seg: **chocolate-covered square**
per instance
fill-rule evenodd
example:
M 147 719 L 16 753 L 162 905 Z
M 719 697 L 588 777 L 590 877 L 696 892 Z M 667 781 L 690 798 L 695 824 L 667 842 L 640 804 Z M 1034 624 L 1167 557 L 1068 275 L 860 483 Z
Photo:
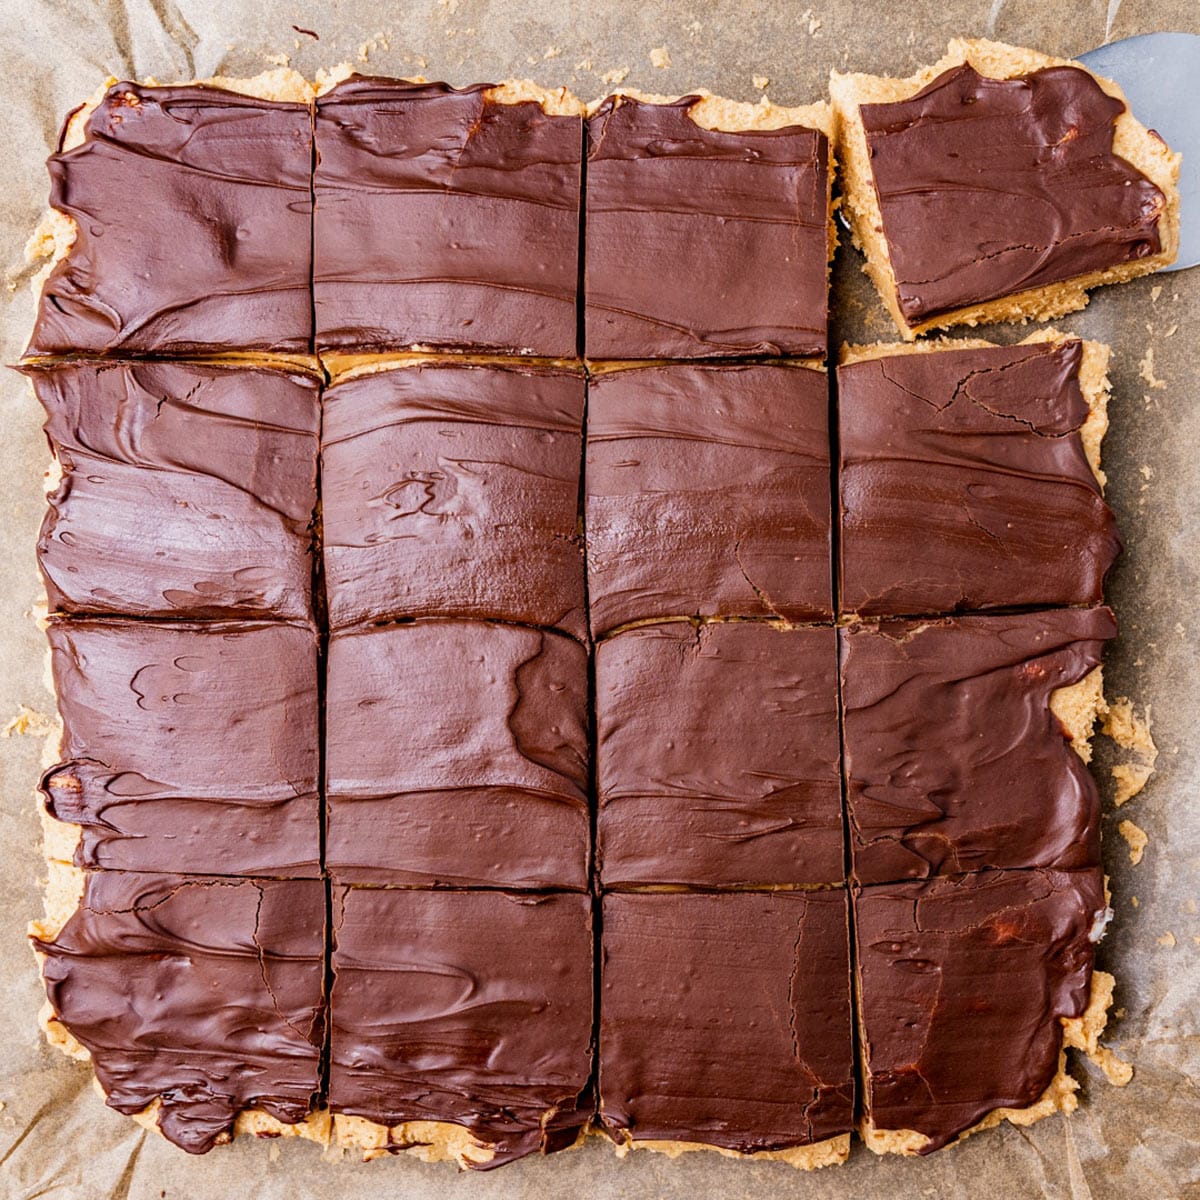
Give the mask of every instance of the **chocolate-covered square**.
M 832 627 L 782 629 L 762 622 L 707 623 L 673 622 L 630 629 L 598 644 L 595 654 L 599 813 L 597 830 L 600 879 L 605 886 L 668 884 L 717 887 L 836 883 L 844 879 L 836 671 L 837 635 Z
M 610 97 L 589 117 L 585 249 L 585 349 L 592 359 L 702 358 L 757 354 L 823 358 L 826 348 L 829 235 L 828 141 L 823 131 L 803 126 L 729 130 L 706 128 L 692 117 L 700 96 L 687 96 L 670 103 L 647 103 L 628 96 Z
M 92 362 L 40 366 L 27 372 L 47 415 L 46 431 L 62 470 L 62 480 L 51 494 L 37 549 L 51 611 L 145 617 L 307 619 L 312 615 L 313 516 L 316 505 L 319 408 L 317 382 L 308 376 L 264 369 L 164 362 Z
M 335 635 L 329 645 L 326 688 L 327 868 L 341 882 L 419 885 L 587 888 L 590 832 L 587 727 L 587 653 L 582 644 L 564 635 L 512 625 L 431 619 Z
M 1051 610 L 1014 615 L 854 625 L 840 631 L 845 773 L 853 875 L 860 881 L 875 883 L 994 868 L 1081 867 L 1098 864 L 1100 804 L 1095 782 L 1050 705 L 1054 692 L 1074 684 L 1099 665 L 1105 642 L 1116 635 L 1116 624 L 1108 608 Z
M 579 487 L 585 382 L 581 373 L 549 368 L 452 363 L 444 360 L 359 376 L 335 384 L 323 394 L 322 490 L 325 579 L 330 621 L 335 628 L 372 620 L 430 616 L 479 617 L 558 627 L 585 637 L 583 553 L 579 527 Z
M 1063 1038 L 1062 1019 L 1081 1016 L 1088 1004 L 1095 945 L 1104 924 L 1106 904 L 1100 868 L 1066 872 L 1047 870 L 982 872 L 954 878 L 886 884 L 865 888 L 854 896 L 860 1027 L 866 1070 L 865 1116 L 874 1130 L 909 1130 L 925 1136 L 922 1153 L 945 1146 L 997 1108 L 1025 1108 L 1035 1103 L 1050 1085 L 1058 1069 Z
M 841 611 L 870 615 L 924 614 L 1025 606 L 1098 603 L 1104 578 L 1122 546 L 1086 453 L 1080 431 L 1090 413 L 1079 382 L 1083 345 L 1076 340 L 871 357 L 838 367 L 841 523 Z
M 806 892 L 610 894 L 604 897 L 600 1008 L 600 1118 L 614 1139 L 700 1143 L 744 1153 L 787 1149 L 823 1141 L 852 1130 L 854 1078 L 847 900 L 844 890 Z
M 320 811 L 317 794 L 318 754 L 317 638 L 312 628 L 278 623 L 155 623 L 147 621 L 57 619 L 49 627 L 53 674 L 63 725 L 61 763 L 46 773 L 41 785 L 51 816 L 83 827 L 75 861 L 81 866 L 208 875 L 317 876 L 320 871 Z
M 1121 100 L 1107 94 L 1088 72 L 1075 66 L 1054 66 L 1006 79 L 989 78 L 965 63 L 946 71 L 906 100 L 861 105 L 859 109 L 900 312 L 910 325 L 991 300 L 1090 275 L 1158 253 L 1163 245 L 1159 224 L 1167 203 L 1160 189 L 1114 149 L 1114 122 L 1126 109 Z
M 484 83 L 458 90 L 442 83 L 420 84 L 391 79 L 351 77 L 318 99 L 316 121 L 314 296 L 318 349 L 389 349 L 423 346 L 567 357 L 575 355 L 582 130 L 581 116 L 546 111 L 535 99 L 518 99 Z
M 311 349 L 311 119 L 308 104 L 268 101 L 210 86 L 151 87 L 123 81 L 112 86 L 87 120 L 82 143 L 50 157 L 51 204 L 75 222 L 75 241 L 45 282 L 28 353 L 190 353 L 253 349 L 300 354 Z
M 235 1119 L 242 1110 L 258 1109 L 289 1125 L 304 1121 L 317 1099 L 325 1024 L 325 888 L 320 881 L 190 878 L 173 875 L 107 871 L 88 874 L 80 907 L 53 940 L 36 940 L 52 1013 L 87 1050 L 109 1106 L 131 1116 L 158 1100 L 157 1124 L 169 1141 L 197 1155 L 231 1138 Z
M 328 1101 L 333 1113 L 355 1115 L 389 1127 L 415 1121 L 454 1123 L 466 1127 L 479 1143 L 465 1152 L 474 1167 L 492 1168 L 532 1153 L 553 1151 L 573 1144 L 591 1114 L 593 967 L 591 900 L 583 894 L 337 888 L 334 895 L 333 977 Z
M 830 484 L 826 377 L 823 372 L 786 364 L 661 364 L 601 373 L 589 384 L 585 514 L 591 626 L 596 636 L 631 621 L 678 616 L 763 616 L 799 621 L 828 619 L 831 615 Z

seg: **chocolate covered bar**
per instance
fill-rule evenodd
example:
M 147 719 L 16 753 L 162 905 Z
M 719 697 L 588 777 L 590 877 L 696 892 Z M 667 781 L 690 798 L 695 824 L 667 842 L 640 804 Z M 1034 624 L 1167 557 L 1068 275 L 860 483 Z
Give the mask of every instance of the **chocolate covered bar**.
M 839 883 L 844 879 L 842 809 L 840 792 L 835 630 L 831 627 L 783 628 L 756 622 L 700 623 L 676 622 L 636 627 L 599 643 L 595 651 L 598 790 L 597 850 L 600 881 L 604 887 L 676 884 L 703 887 L 736 887 Z
M 431 885 L 587 888 L 590 833 L 587 728 L 587 651 L 574 639 L 547 631 L 495 623 L 429 620 L 334 635 L 329 646 L 326 691 L 327 828 L 325 866 L 338 881 Z
M 865 616 L 947 613 L 998 608 L 1099 603 L 1106 574 L 1122 548 L 1114 517 L 1103 498 L 1099 446 L 1107 425 L 1107 347 L 1048 332 L 1013 347 L 978 342 L 848 348 L 837 374 L 840 454 L 840 609 Z
M 769 1156 L 810 1168 L 842 1161 L 848 1152 L 854 1097 L 851 1000 L 846 896 L 843 890 L 718 894 L 608 894 L 604 899 L 600 995 L 600 1121 L 618 1145 L 666 1151 L 709 1148 L 740 1155 Z
M 367 621 L 430 616 L 490 618 L 559 628 L 581 637 L 586 634 L 579 500 L 585 379 L 579 370 L 506 363 L 383 360 L 328 387 L 323 396 L 322 480 L 325 583 L 330 621 L 335 628 Z
M 1130 113 L 1120 88 L 1070 61 L 995 42 L 954 39 L 943 59 L 906 80 L 833 72 L 830 84 L 847 207 L 856 243 L 867 256 L 867 270 L 906 340 L 930 329 L 1000 320 L 1044 319 L 1085 307 L 1089 288 L 1152 272 L 1174 261 L 1178 248 L 1179 157 Z
M 679 616 L 753 616 L 805 621 L 831 617 L 828 403 L 824 372 L 792 364 L 757 364 L 663 364 L 613 370 L 596 375 L 589 386 L 585 514 L 591 628 L 597 636 L 634 621 Z
M 556 1151 L 576 1143 L 591 1113 L 592 1021 L 592 902 L 587 895 L 337 888 L 334 897 L 329 1105 L 335 1115 L 334 1138 L 341 1145 L 398 1152 L 407 1149 L 428 1160 L 451 1159 L 466 1167 L 490 1169 L 533 1153 Z
M 825 103 L 794 109 L 736 103 L 711 96 L 689 95 L 673 100 L 630 93 L 610 96 L 592 110 L 587 121 L 586 233 L 584 259 L 584 345 L 590 359 L 706 358 L 761 354 L 824 358 L 828 307 L 828 262 L 832 254 L 831 209 L 830 112 Z

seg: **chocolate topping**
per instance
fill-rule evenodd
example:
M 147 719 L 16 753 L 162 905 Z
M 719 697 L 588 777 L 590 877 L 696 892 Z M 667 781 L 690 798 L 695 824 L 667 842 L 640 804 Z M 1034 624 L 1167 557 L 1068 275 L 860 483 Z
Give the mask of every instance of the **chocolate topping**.
M 671 884 L 714 886 L 839 883 L 844 879 L 836 677 L 836 634 L 832 627 L 786 630 L 755 623 L 706 624 L 675 623 L 634 628 L 600 644 L 595 653 L 599 788 L 598 853 L 602 885 Z
M 985 872 L 954 879 L 887 884 L 865 889 L 854 898 L 861 1029 L 867 1068 L 866 1115 L 877 1130 L 915 1130 L 931 1139 L 922 1152 L 941 1148 L 998 1107 L 1028 1108 L 1044 1093 L 1057 1071 L 1062 1040 L 1060 1018 L 1081 1016 L 1088 1003 L 1096 934 L 1106 908 L 1099 868 L 1082 871 Z
M 851 1130 L 853 1122 L 853 1059 L 846 895 L 840 891 L 708 894 L 611 894 L 604 897 L 600 1037 L 600 1118 L 613 1137 L 700 1143 L 746 1153 L 811 1144 Z
M 946 72 L 908 100 L 860 106 L 900 310 L 912 324 L 970 305 L 1061 282 L 1159 253 L 1159 221 L 1165 208 L 1165 195 L 1132 165 L 1113 153 L 1114 124 L 1126 105 L 1105 93 L 1086 70 L 1056 66 L 1007 80 L 987 79 L 966 63 Z
M 42 786 L 51 815 L 84 826 L 76 862 L 86 866 L 217 875 L 316 876 L 320 868 L 320 818 L 317 794 L 318 726 L 315 634 L 309 628 L 279 624 L 195 624 L 71 619 L 51 621 L 48 631 L 58 703 L 64 726 L 60 753 L 65 761 L 48 772 Z
M 568 357 L 575 353 L 582 129 L 580 117 L 548 115 L 536 102 L 502 103 L 489 99 L 487 83 L 459 90 L 442 83 L 416 84 L 390 79 L 351 77 L 318 100 L 316 122 L 314 297 L 318 348 L 396 349 L 419 345 Z
M 786 365 L 679 365 L 620 370 L 595 378 L 590 385 L 587 443 L 586 526 L 591 626 L 596 635 L 632 620 L 686 615 L 776 616 L 801 621 L 831 616 L 829 457 L 826 378 L 822 372 Z
M 160 1099 L 157 1121 L 166 1138 L 190 1153 L 203 1153 L 230 1136 L 234 1119 L 243 1109 L 260 1108 L 287 1124 L 305 1119 L 319 1086 L 320 1051 L 324 1040 L 325 887 L 319 882 L 184 878 L 172 875 L 102 872 L 87 876 L 83 903 L 53 942 L 34 941 L 46 958 L 44 973 L 51 1008 L 89 1053 L 110 1107 L 130 1115 Z
M 51 205 L 74 219 L 78 235 L 67 257 L 55 266 L 44 287 L 29 354 L 144 352 L 176 354 L 252 349 L 302 353 L 311 347 L 311 115 L 306 104 L 275 103 L 207 86 L 149 87 L 122 81 L 112 86 L 88 120 L 83 144 L 50 157 Z
M 688 115 L 698 96 L 655 105 L 624 96 L 608 98 L 589 119 L 585 252 L 586 352 L 593 359 L 686 358 L 777 353 L 822 359 L 826 350 L 829 231 L 828 143 L 824 133 L 797 125 L 780 129 L 725 131 L 704 129 Z
M 48 416 L 46 430 L 63 470 L 63 480 L 52 494 L 37 551 L 52 611 L 157 617 L 276 617 L 305 620 L 312 614 L 312 521 L 316 500 L 318 385 L 313 379 L 277 371 L 163 363 L 61 363 L 27 371 Z
M 578 532 L 584 376 L 565 370 L 442 364 L 416 366 L 365 376 L 332 386 L 324 395 L 322 499 L 326 584 L 331 622 L 335 628 L 367 620 L 428 616 L 483 617 L 561 628 L 586 637 L 583 555 Z
M 1079 431 L 1089 412 L 1078 383 L 1082 343 L 1073 341 L 908 354 L 857 361 L 838 368 L 841 469 L 841 610 L 869 615 L 920 614 L 1003 607 L 1098 603 L 1104 578 L 1123 545 L 1085 455 Z
M 332 1020 L 329 1102 L 332 1111 L 360 1116 L 390 1126 L 409 1121 L 447 1121 L 462 1124 L 495 1150 L 493 1158 L 473 1164 L 488 1169 L 538 1151 L 545 1152 L 572 1144 L 589 1117 L 593 992 L 591 901 L 586 895 L 338 889 L 335 894 Z
M 326 698 L 328 823 L 325 864 L 343 882 L 587 888 L 588 842 L 587 651 L 572 638 L 533 629 L 481 622 L 421 621 L 334 636 L 329 647 Z
M 841 631 L 845 769 L 854 877 L 872 883 L 1000 867 L 1084 867 L 1099 863 L 1099 799 L 1094 781 L 1048 704 L 1054 690 L 1074 684 L 1099 664 L 1104 642 L 1116 635 L 1115 620 L 1107 608 L 1044 611 L 1032 614 L 853 626 Z

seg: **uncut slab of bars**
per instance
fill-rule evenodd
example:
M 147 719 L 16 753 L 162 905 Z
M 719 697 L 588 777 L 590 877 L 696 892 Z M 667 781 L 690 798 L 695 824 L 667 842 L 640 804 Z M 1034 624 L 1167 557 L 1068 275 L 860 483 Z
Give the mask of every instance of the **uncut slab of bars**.
M 1063 1025 L 1088 1007 L 1094 939 L 1104 912 L 1096 791 L 1085 765 L 1103 644 L 1116 633 L 1100 589 L 1120 544 L 1101 494 L 1105 348 L 1051 333 L 1014 347 L 850 348 L 832 409 L 826 367 L 830 112 L 613 96 L 587 113 L 571 97 L 522 85 L 463 88 L 351 77 L 313 100 L 271 101 L 209 87 L 114 86 L 51 163 L 54 205 L 77 220 L 77 242 L 48 277 L 27 364 L 61 471 L 39 543 L 63 733 L 59 762 L 44 775 L 52 910 L 38 931 L 55 1040 L 90 1057 L 109 1102 L 196 1153 L 245 1130 L 488 1167 L 577 1144 L 591 1127 L 626 1149 L 702 1149 L 817 1166 L 844 1160 L 856 1123 L 876 1149 L 927 1150 L 950 1142 L 1000 1108 L 1025 1110 L 1060 1093 Z

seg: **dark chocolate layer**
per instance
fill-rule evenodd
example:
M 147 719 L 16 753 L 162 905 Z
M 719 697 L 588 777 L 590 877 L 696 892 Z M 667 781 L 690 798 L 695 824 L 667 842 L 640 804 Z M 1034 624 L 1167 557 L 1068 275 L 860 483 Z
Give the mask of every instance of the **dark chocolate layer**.
M 604 897 L 600 1038 L 600 1119 L 617 1139 L 686 1141 L 748 1153 L 810 1144 L 850 1131 L 853 1123 L 853 1058 L 846 894 L 840 891 L 707 894 L 611 894 Z
M 336 889 L 329 1108 L 391 1126 L 412 1120 L 461 1123 L 495 1152 L 478 1166 L 492 1168 L 532 1153 L 553 1151 L 573 1143 L 592 1112 L 590 1089 L 593 982 L 591 902 L 587 895 Z
M 859 881 L 874 883 L 994 868 L 1049 866 L 1067 869 L 1099 864 L 1100 804 L 1094 780 L 1049 707 L 1052 691 L 1077 682 L 1100 663 L 1104 642 L 1116 635 L 1116 624 L 1108 608 L 1050 610 L 1031 614 L 852 626 L 841 631 L 845 769 L 853 871 Z
M 589 838 L 587 716 L 587 650 L 573 638 L 528 628 L 481 622 L 423 621 L 333 636 L 329 649 L 326 696 L 327 839 L 325 865 L 342 882 L 587 888 Z
M 416 84 L 390 79 L 351 77 L 318 100 L 314 282 L 318 348 L 397 349 L 417 345 L 569 357 L 575 354 L 582 127 L 581 117 L 549 115 L 534 101 L 506 104 L 487 99 L 487 83 L 459 90 L 442 83 Z
M 598 853 L 602 885 L 669 884 L 708 886 L 839 883 L 844 879 L 836 676 L 836 632 L 831 628 L 781 630 L 759 623 L 692 624 L 679 622 L 631 629 L 599 644 L 595 653 L 599 796 Z
M 1165 209 L 1165 195 L 1132 165 L 1113 153 L 1113 127 L 1125 104 L 1106 94 L 1084 69 L 1057 66 L 1008 80 L 987 79 L 965 63 L 946 72 L 908 100 L 860 106 L 891 266 L 896 278 L 900 311 L 913 324 L 968 306 L 1056 283 L 1154 255 L 1161 250 L 1159 222 Z
M 60 764 L 46 773 L 42 788 L 51 815 L 84 826 L 76 861 L 82 866 L 219 875 L 312 876 L 319 874 L 317 643 L 311 628 L 281 624 L 159 624 L 143 621 L 61 619 L 49 625 L 54 680 L 64 727 Z
M 27 372 L 48 416 L 46 430 L 64 474 L 52 495 L 37 550 L 51 611 L 187 618 L 260 617 L 306 620 L 312 614 L 312 520 L 316 504 L 318 384 L 310 378 L 278 371 L 148 362 L 90 363 L 32 369 Z
M 308 105 L 266 101 L 207 86 L 149 87 L 122 81 L 112 86 L 87 122 L 84 143 L 50 157 L 51 205 L 74 218 L 78 235 L 67 257 L 54 268 L 44 287 L 28 354 L 156 352 L 177 354 L 253 349 L 303 353 L 311 348 L 311 118 Z
M 171 875 L 101 872 L 87 876 L 82 904 L 53 942 L 34 943 L 47 957 L 44 972 L 51 1008 L 91 1056 L 96 1075 L 112 1108 L 131 1115 L 160 1099 L 157 1121 L 166 1138 L 190 1153 L 203 1153 L 230 1136 L 234 1119 L 243 1109 L 260 1108 L 288 1125 L 304 1120 L 317 1096 L 325 1024 L 324 989 L 325 895 L 321 882 L 183 878 Z
M 335 628 L 368 620 L 430 616 L 480 617 L 559 627 L 585 637 L 583 542 L 579 534 L 579 483 L 585 382 L 582 375 L 564 370 L 439 364 L 416 366 L 369 375 L 335 385 L 324 394 L 322 498 L 326 586 L 331 622 Z
M 826 348 L 829 235 L 828 144 L 824 133 L 801 126 L 732 132 L 704 129 L 688 116 L 699 96 L 688 96 L 668 104 L 648 104 L 628 97 L 608 98 L 589 119 L 585 255 L 585 343 L 588 356 L 595 359 L 688 358 L 771 353 L 823 358 Z
M 827 380 L 822 372 L 785 365 L 662 365 L 602 373 L 589 386 L 585 514 L 591 626 L 596 635 L 636 619 L 693 615 L 779 616 L 794 620 L 818 620 L 830 617 L 830 501 Z
M 1106 573 L 1123 547 L 1114 520 L 1087 460 L 1079 432 L 1090 411 L 1078 385 L 1082 343 L 1070 342 L 917 353 L 857 361 L 838 368 L 841 475 L 841 610 L 868 615 L 923 614 L 1003 607 L 1098 603 Z
M 867 1069 L 866 1115 L 877 1130 L 915 1130 L 930 1139 L 923 1152 L 941 1148 L 998 1107 L 1025 1108 L 1037 1101 L 1056 1075 L 1062 1041 L 1061 1018 L 1081 1016 L 1088 1003 L 1094 951 L 1106 908 L 1100 869 L 1069 872 L 1047 871 L 985 872 L 954 879 L 887 884 L 864 889 L 854 897 L 861 1030 Z

